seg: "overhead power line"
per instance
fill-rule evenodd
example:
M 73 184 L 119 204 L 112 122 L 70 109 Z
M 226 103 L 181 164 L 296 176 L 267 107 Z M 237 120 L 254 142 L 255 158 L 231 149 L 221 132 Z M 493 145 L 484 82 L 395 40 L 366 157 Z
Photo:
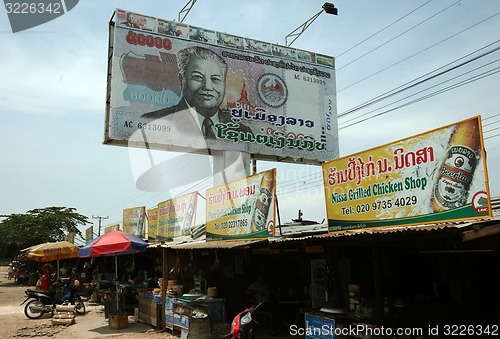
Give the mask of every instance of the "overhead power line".
M 499 114 L 496 114 L 492 116 L 488 117 L 482 119 L 482 121 L 488 120 L 495 117 L 500 116 L 500 112 Z
M 482 74 L 481 76 L 477 75 L 461 82 L 436 91 L 427 95 L 421 97 L 409 102 L 393 108 L 361 120 L 353 123 L 349 125 L 339 128 L 339 130 L 354 126 L 360 123 L 388 113 L 393 111 L 421 101 L 446 92 L 450 90 L 455 89 L 462 86 L 476 81 L 495 74 L 500 72 L 500 69 L 494 72 L 491 70 L 487 72 L 484 72 L 488 74 Z
M 337 93 L 342 91 L 370 78 L 399 64 L 410 59 L 415 56 L 436 46 L 458 35 L 463 33 L 468 30 L 494 17 L 500 13 L 499 11 L 489 17 L 482 20 L 456 33 L 451 35 L 446 38 L 427 47 L 401 60 L 376 72 L 361 79 L 341 89 L 337 90 Z
M 429 17 L 408 29 L 399 34 L 383 43 L 374 48 L 357 58 L 337 69 L 337 71 L 339 71 L 349 65 L 355 62 L 369 54 L 398 38 L 431 19 L 452 7 L 460 2 L 462 0 L 459 0 L 442 10 Z
M 490 139 L 496 137 L 500 136 L 500 134 L 496 134 L 496 135 L 485 137 L 484 140 Z
M 410 89 L 416 86 L 424 83 L 437 77 L 459 68 L 499 50 L 500 50 L 500 46 L 483 53 L 442 71 L 433 75 L 429 76 L 428 75 L 432 74 L 467 57 L 476 53 L 492 45 L 499 43 L 500 39 L 492 43 L 464 56 L 436 69 L 399 86 L 361 104 L 339 114 L 339 119 L 381 101 Z M 428 76 L 427 79 L 423 77 Z
M 478 67 L 472 70 L 468 71 L 439 83 L 412 94 L 375 109 L 363 114 L 357 116 L 341 123 L 339 123 L 339 126 L 360 118 L 387 107 L 395 104 L 411 97 L 422 93 L 431 89 L 437 87 L 446 83 L 457 79 L 468 74 L 490 65 L 496 62 L 500 61 L 500 59 L 497 59 L 489 63 Z M 499 67 L 497 67 L 475 76 L 480 76 L 499 69 Z M 467 79 L 468 81 L 474 77 Z
M 336 59 L 353 49 L 357 47 L 385 30 L 403 19 L 416 11 L 431 2 L 433 0 L 430 0 L 415 9 L 388 25 L 382 29 L 373 34 L 367 38 L 366 38 L 360 42 L 341 53 L 337 56 L 336 55 Z

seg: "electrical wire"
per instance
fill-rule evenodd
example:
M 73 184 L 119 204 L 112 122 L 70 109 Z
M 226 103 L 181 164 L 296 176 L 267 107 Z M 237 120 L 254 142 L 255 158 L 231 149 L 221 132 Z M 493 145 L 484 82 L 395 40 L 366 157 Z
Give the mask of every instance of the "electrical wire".
M 483 139 L 485 140 L 500 136 L 500 134 L 495 134 L 497 135 L 489 136 Z
M 482 121 L 488 120 L 494 117 L 500 116 L 500 112 L 499 114 L 495 114 L 495 115 L 488 117 L 482 119 Z
M 448 69 L 436 74 L 437 75 L 430 76 L 424 79 L 423 78 L 457 62 L 481 51 L 491 46 L 500 42 L 500 39 L 494 42 L 489 44 L 466 55 L 436 69 L 427 73 L 393 89 L 386 92 L 357 106 L 339 114 L 339 118 L 343 117 L 347 115 L 351 114 L 356 111 L 364 108 L 407 90 L 432 79 L 445 74 L 460 67 L 464 66 L 470 63 L 488 55 L 499 50 L 500 47 L 494 48 L 475 57 L 469 59 L 455 66 L 448 68 Z
M 410 105 L 437 95 L 442 94 L 448 91 L 476 81 L 495 74 L 500 72 L 500 70 L 495 72 L 487 71 L 491 74 L 487 74 L 480 77 L 476 76 L 470 78 L 460 83 L 451 85 L 447 87 L 434 92 L 425 96 L 421 97 L 409 102 L 404 104 L 369 117 L 353 123 L 349 125 L 339 128 L 339 130 L 354 126 L 360 123 L 388 113 L 393 111 Z
M 399 34 L 385 42 L 372 49 L 359 57 L 353 60 L 348 63 L 337 69 L 337 71 L 339 71 L 349 65 L 359 60 L 369 54 L 382 47 L 396 39 L 400 37 L 417 27 L 423 24 L 429 20 L 449 9 L 460 2 L 462 1 L 460 0 L 459 0 L 442 10 L 429 17 L 408 29 Z
M 386 26 L 382 29 L 373 34 L 367 38 L 356 44 L 345 51 L 336 56 L 336 59 L 355 48 L 372 38 L 385 30 L 403 19 L 431 2 L 433 0 L 430 0 L 403 16 L 398 19 L 390 24 Z
M 337 90 L 337 94 L 338 93 L 344 90 L 362 82 L 391 68 L 401 63 L 410 59 L 415 56 L 436 46 L 458 35 L 463 33 L 468 30 L 494 17 L 500 13 L 499 11 L 489 17 L 478 22 L 456 33 L 451 35 L 448 37 L 425 48 L 403 59 L 372 74 L 357 81 L 341 89 Z
M 339 127 L 344 124 L 370 114 L 377 111 L 414 96 L 422 93 L 431 89 L 439 86 L 447 82 L 449 82 L 465 75 L 473 72 L 490 65 L 496 62 L 500 61 L 500 59 L 495 60 L 489 63 L 478 67 L 472 70 L 468 71 L 456 76 L 429 87 L 420 91 L 414 93 L 408 96 L 402 98 L 380 107 L 363 114 L 357 116 L 341 123 L 339 123 Z M 481 75 L 486 74 L 500 68 L 498 67 L 480 74 Z
M 482 126 L 484 129 L 484 127 L 492 125 L 500 122 L 500 120 L 496 120 L 496 121 L 486 124 L 483 124 Z
M 483 131 L 483 134 L 492 132 L 500 129 L 500 127 L 496 127 L 498 128 L 494 128 L 486 131 Z

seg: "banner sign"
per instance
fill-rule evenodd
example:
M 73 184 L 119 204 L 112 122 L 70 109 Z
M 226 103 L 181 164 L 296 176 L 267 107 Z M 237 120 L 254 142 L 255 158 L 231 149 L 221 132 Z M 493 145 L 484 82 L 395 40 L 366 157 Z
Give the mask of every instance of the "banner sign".
M 126 209 L 123 210 L 123 231 L 134 234 L 142 238 L 144 237 L 145 213 L 145 206 L 140 206 L 142 207 L 138 207 Z
M 475 117 L 470 119 L 393 143 L 329 162 L 323 164 L 323 170 L 329 233 L 356 229 L 412 225 L 491 217 L 491 209 L 480 117 Z
M 158 208 L 155 208 L 147 210 L 148 230 L 148 242 L 151 243 L 156 242 L 157 235 L 158 219 Z
M 207 154 L 206 149 L 246 151 L 258 159 L 278 159 L 293 162 L 299 161 L 317 164 L 338 158 L 338 138 L 334 58 L 291 48 L 128 12 L 116 10 L 116 23 L 110 25 L 110 46 L 105 135 L 105 144 L 150 148 Z
M 73 244 L 74 244 L 74 234 L 75 236 L 74 232 L 72 232 L 68 233 L 64 238 L 64 241 L 67 241 Z
M 207 189 L 206 208 L 206 242 L 233 240 L 258 239 L 264 239 L 274 235 L 275 215 L 275 194 L 276 170 L 274 169 L 260 173 L 222 185 Z
M 107 233 L 112 231 L 113 230 L 119 230 L 120 226 L 120 224 L 115 224 L 117 225 L 108 226 L 104 228 L 104 233 Z
M 86 229 L 85 236 L 86 234 L 85 239 L 86 243 L 89 243 L 92 239 L 93 241 L 93 226 L 90 226 L 90 227 Z
M 158 225 L 156 237 L 156 242 L 169 241 L 176 237 L 190 235 L 196 219 L 196 211 L 198 191 L 168 200 L 158 204 Z

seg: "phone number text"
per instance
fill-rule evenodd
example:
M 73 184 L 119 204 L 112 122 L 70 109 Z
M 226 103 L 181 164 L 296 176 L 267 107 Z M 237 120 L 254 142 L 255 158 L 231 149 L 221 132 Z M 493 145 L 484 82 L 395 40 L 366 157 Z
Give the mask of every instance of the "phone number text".
M 393 199 L 378 200 L 372 203 L 366 203 L 358 204 L 355 206 L 345 207 L 341 207 L 342 215 L 347 215 L 367 213 L 367 212 L 381 210 L 389 209 L 393 207 L 400 207 L 416 205 L 419 199 L 415 196 L 409 196 Z

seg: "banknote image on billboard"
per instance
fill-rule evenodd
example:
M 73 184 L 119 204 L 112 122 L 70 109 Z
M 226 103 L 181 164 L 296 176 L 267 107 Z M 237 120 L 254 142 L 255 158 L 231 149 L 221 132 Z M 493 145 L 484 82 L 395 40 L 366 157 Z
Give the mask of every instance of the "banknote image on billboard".
M 153 243 L 157 241 L 157 237 L 158 217 L 158 208 L 152 208 L 154 209 L 149 209 L 147 210 L 148 230 L 148 241 L 149 243 Z
M 286 161 L 299 161 L 317 164 L 338 158 L 338 139 L 334 58 L 296 49 L 145 16 L 117 9 L 115 24 L 110 26 L 110 47 L 104 144 L 158 149 L 206 154 L 207 149 L 244 151 L 252 154 L 257 159 L 278 159 Z M 126 22 L 131 16 L 138 27 Z
M 86 229 L 85 235 L 85 239 L 86 243 L 91 242 L 89 241 L 93 240 L 93 226 L 90 226 L 90 227 Z
M 491 209 L 480 117 L 475 117 L 470 119 L 393 143 L 329 162 L 323 164 L 325 195 L 329 228 L 329 233 L 356 229 L 411 225 L 491 217 Z
M 157 242 L 169 241 L 181 236 L 189 236 L 196 220 L 196 211 L 198 191 L 178 197 L 162 202 L 158 204 L 158 224 L 156 238 Z
M 145 213 L 145 205 L 140 207 L 130 208 L 123 210 L 123 231 L 134 234 L 144 239 L 145 230 L 144 229 L 146 216 Z
M 275 194 L 276 170 L 274 169 L 260 173 L 222 185 L 211 188 L 207 190 L 206 206 L 206 242 L 254 239 L 264 239 L 274 235 L 275 217 Z
M 119 230 L 120 224 L 115 224 L 117 225 L 108 226 L 104 228 L 104 233 L 106 233 L 110 232 L 114 230 Z

